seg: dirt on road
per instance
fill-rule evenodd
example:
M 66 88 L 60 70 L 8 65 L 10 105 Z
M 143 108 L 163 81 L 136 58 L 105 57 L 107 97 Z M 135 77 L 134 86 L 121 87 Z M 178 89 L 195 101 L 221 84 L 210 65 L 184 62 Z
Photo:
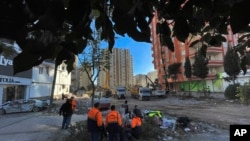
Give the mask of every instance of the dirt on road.
M 140 101 L 129 96 L 126 99 L 128 102 L 129 110 L 133 109 L 134 105 L 138 105 L 141 111 L 148 110 L 160 110 L 167 118 L 176 120 L 176 117 L 185 116 L 191 119 L 191 122 L 189 127 L 185 129 L 177 128 L 174 131 L 166 132 L 163 141 L 229 141 L 229 126 L 233 124 L 250 124 L 250 117 L 249 106 L 240 104 L 240 101 L 230 101 L 225 99 L 223 94 L 215 94 L 210 98 L 195 97 L 187 98 L 180 97 L 177 93 L 177 95 L 170 95 L 165 98 L 153 98 L 148 101 Z M 41 141 L 45 140 L 50 141 L 63 141 L 63 137 L 69 134 L 66 130 L 62 131 L 60 127 L 62 119 L 58 114 L 58 109 L 64 101 L 62 99 L 54 102 L 58 106 L 56 112 L 57 113 L 47 113 L 46 111 L 37 113 L 22 113 L 2 115 L 0 117 L 0 135 L 2 140 L 14 141 L 18 140 L 23 141 L 29 141 L 34 140 Z M 87 108 L 84 106 L 88 100 L 81 97 L 77 97 L 78 104 L 76 113 L 72 116 L 72 122 L 73 124 L 78 121 L 86 120 Z M 115 99 L 111 98 L 112 103 L 118 107 L 124 103 L 125 99 Z M 142 141 L 155 141 L 151 139 L 149 140 L 139 140 Z M 104 117 L 108 111 L 103 111 Z
M 127 98 L 128 103 L 131 110 L 133 109 L 134 105 L 138 105 L 141 110 L 160 110 L 166 116 L 175 119 L 181 116 L 185 116 L 191 119 L 192 129 L 188 132 L 176 132 L 167 137 L 166 140 L 179 141 L 197 141 L 195 140 L 210 141 L 216 140 L 223 141 L 229 141 L 229 129 L 230 125 L 235 124 L 250 124 L 250 117 L 249 106 L 241 104 L 239 101 L 226 100 L 221 92 L 220 94 L 215 94 L 208 98 L 201 97 L 197 96 L 183 98 L 178 95 L 171 95 L 165 98 L 151 98 L 150 101 L 141 101 L 128 97 Z M 112 100 L 112 104 L 119 105 L 125 102 L 123 100 Z M 197 131 L 191 131 L 195 129 Z

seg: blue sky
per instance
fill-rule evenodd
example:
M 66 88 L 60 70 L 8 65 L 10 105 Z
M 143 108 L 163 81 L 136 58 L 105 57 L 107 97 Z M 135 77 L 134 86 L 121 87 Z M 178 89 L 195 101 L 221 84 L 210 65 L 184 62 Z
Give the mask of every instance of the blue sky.
M 153 57 L 152 59 L 151 43 L 141 42 L 137 42 L 135 41 L 131 38 L 127 36 L 124 37 L 122 36 L 117 35 L 117 36 L 114 47 L 117 48 L 124 48 L 129 49 L 133 59 L 134 75 L 141 74 L 146 74 L 151 71 L 154 71 L 154 68 L 152 63 Z

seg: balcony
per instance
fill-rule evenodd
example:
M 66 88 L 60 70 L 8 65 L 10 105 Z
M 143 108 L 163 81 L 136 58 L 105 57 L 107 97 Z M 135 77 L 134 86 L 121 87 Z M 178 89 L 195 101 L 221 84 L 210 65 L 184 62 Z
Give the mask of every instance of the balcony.
M 207 52 L 223 52 L 223 47 L 208 47 L 207 50 Z
M 205 79 L 205 80 L 208 79 L 215 79 L 216 77 L 216 73 L 209 73 Z M 192 78 L 192 80 L 201 80 L 201 78 L 199 78 L 193 75 Z
M 216 55 L 224 53 L 223 52 L 223 47 L 208 47 L 207 50 L 207 54 L 210 55 Z M 195 52 L 196 52 L 193 48 L 192 52 L 190 49 L 189 57 L 192 58 L 195 56 Z
M 209 60 L 208 67 L 221 66 L 223 66 L 223 60 Z

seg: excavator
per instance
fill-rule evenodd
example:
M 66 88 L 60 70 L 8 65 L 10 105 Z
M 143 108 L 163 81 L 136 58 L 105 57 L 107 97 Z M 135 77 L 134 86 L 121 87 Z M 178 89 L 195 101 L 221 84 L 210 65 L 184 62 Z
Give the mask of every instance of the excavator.
M 151 86 L 152 87 L 151 92 L 152 90 L 151 95 L 151 97 L 165 97 L 166 95 L 166 91 L 165 90 L 161 90 L 158 83 L 157 82 L 153 82 L 147 75 L 145 75 L 146 83 L 148 88 Z M 150 83 L 148 81 L 149 79 Z

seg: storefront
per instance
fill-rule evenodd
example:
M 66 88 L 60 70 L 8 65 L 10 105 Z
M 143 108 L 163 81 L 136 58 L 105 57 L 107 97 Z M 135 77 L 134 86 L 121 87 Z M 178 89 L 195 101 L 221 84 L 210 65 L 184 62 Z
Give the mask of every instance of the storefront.
M 32 70 L 25 71 L 17 74 L 15 75 L 13 75 L 13 57 L 5 57 L 4 55 L 0 54 L 0 104 L 2 104 L 2 103 L 10 100 L 21 99 L 27 98 L 29 95 L 29 86 L 31 85 L 32 71 Z
M 50 97 L 52 89 L 52 84 L 54 76 L 54 64 L 50 62 L 44 62 L 38 66 L 32 68 L 32 69 L 18 73 L 14 75 L 13 74 L 13 57 L 6 57 L 1 54 L 0 55 L 0 104 L 4 103 L 4 102 L 17 99 L 40 98 Z M 60 98 L 62 93 L 69 93 L 69 89 L 71 80 L 71 74 L 67 72 L 66 67 L 64 66 L 62 67 L 58 67 L 58 70 L 54 92 L 54 97 L 56 98 Z
M 8 76 L 4 76 L 0 75 L 0 104 L 1 104 L 7 101 L 18 99 L 24 99 L 28 96 L 29 92 L 29 86 L 31 83 L 31 79 L 24 78 L 12 77 Z

